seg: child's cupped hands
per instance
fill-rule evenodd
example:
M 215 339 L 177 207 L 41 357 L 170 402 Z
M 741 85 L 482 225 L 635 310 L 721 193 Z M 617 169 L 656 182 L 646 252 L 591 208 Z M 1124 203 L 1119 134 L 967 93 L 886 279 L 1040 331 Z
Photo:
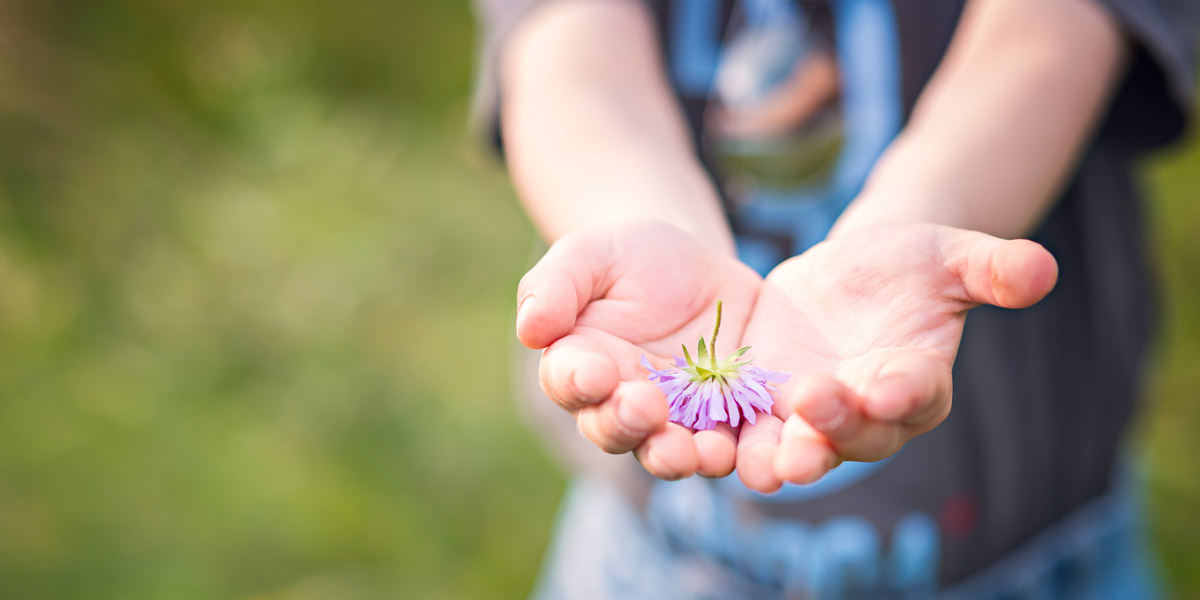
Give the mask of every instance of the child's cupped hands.
M 607 453 L 633 452 L 649 473 L 666 480 L 692 475 L 725 476 L 736 467 L 744 484 L 767 493 L 787 482 L 813 482 L 844 460 L 881 460 L 898 450 L 906 441 L 939 425 L 950 411 L 951 371 L 967 310 L 982 303 L 1021 309 L 1038 301 L 1053 287 L 1058 269 L 1049 253 L 1033 242 L 1003 240 L 980 233 L 919 223 L 880 226 L 842 235 L 780 265 L 764 281 L 736 259 L 665 223 L 646 221 L 607 227 L 562 238 L 520 282 L 517 334 L 526 347 L 544 349 L 539 376 L 546 395 L 575 416 L 582 434 Z M 701 432 L 668 421 L 667 397 L 647 379 L 643 356 L 657 369 L 673 365 L 672 357 L 713 329 L 717 300 L 725 301 L 717 352 L 722 357 L 740 346 L 751 346 L 744 357 L 763 367 L 792 374 L 788 382 L 779 384 L 772 412 L 735 428 L 725 423 Z

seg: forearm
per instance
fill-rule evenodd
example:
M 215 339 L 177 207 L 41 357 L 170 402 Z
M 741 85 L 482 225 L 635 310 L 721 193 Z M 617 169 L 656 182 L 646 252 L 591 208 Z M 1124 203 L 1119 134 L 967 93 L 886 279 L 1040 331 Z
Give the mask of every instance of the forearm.
M 549 242 L 580 228 L 630 219 L 659 218 L 732 253 L 732 238 L 714 186 L 697 160 L 680 110 L 666 81 L 651 19 L 645 8 L 636 2 L 572 0 L 554 3 L 536 10 L 514 33 L 503 55 L 501 76 L 504 96 L 502 119 L 506 154 L 517 191 L 532 221 Z
M 863 191 L 835 226 L 832 236 L 868 225 L 892 222 L 931 222 L 984 232 L 1007 238 L 1028 235 L 1045 216 L 1108 102 L 1110 92 L 1125 64 L 1125 43 L 1107 12 L 1089 0 L 974 0 L 967 9 L 945 60 L 920 98 L 910 122 L 876 165 Z

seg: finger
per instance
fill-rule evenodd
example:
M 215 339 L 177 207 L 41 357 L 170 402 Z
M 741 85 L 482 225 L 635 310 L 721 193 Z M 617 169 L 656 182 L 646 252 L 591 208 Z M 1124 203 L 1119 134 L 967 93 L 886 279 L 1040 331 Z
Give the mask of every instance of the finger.
M 794 378 L 784 392 L 786 403 L 790 411 L 786 416 L 799 415 L 813 429 L 835 444 L 849 440 L 860 433 L 864 422 L 860 409 L 862 399 L 847 386 L 830 375 L 820 374 L 804 374 Z
M 517 338 L 526 346 L 535 349 L 544 348 L 571 331 L 578 315 L 588 303 L 606 288 L 607 258 L 612 255 L 602 237 L 585 234 L 573 234 L 561 238 L 522 279 L 518 286 L 518 313 L 516 321 Z
M 880 369 L 875 379 L 867 385 L 862 405 L 863 411 L 870 419 L 901 423 L 911 429 L 914 435 L 928 431 L 942 422 L 950 412 L 952 393 L 952 366 L 950 360 L 939 352 L 914 350 L 893 357 Z
M 736 455 L 736 465 L 739 478 L 749 488 L 764 493 L 771 493 L 781 488 L 782 480 L 775 474 L 774 461 L 778 452 L 782 422 L 779 418 L 773 415 L 759 414 L 755 424 L 746 423 L 741 426 Z
M 863 413 L 864 398 L 833 377 L 821 374 L 807 374 L 797 378 L 794 385 L 786 391 L 787 403 L 792 412 L 786 421 L 794 423 L 797 416 L 804 424 L 804 430 L 812 432 L 816 440 L 837 455 L 853 460 L 870 461 L 882 459 L 894 452 L 907 439 L 902 437 L 906 430 L 901 423 L 869 419 Z M 804 438 L 792 441 L 791 446 L 802 450 L 794 450 L 787 460 L 799 462 L 782 465 L 776 460 L 776 472 L 785 465 L 794 479 L 818 478 L 833 467 L 824 452 L 811 457 L 800 456 L 795 453 L 810 454 L 812 444 Z M 795 433 L 798 426 L 793 424 L 789 431 Z
M 866 392 L 860 395 L 841 382 L 828 375 L 809 374 L 798 377 L 785 393 L 788 406 L 813 431 L 842 458 L 859 461 L 881 460 L 898 451 L 909 439 L 938 425 L 948 413 L 950 393 L 950 368 L 948 359 L 934 350 L 914 349 L 901 352 L 876 369 L 865 384 Z
M 609 398 L 595 405 L 582 408 L 576 416 L 581 433 L 605 452 L 617 454 L 631 451 L 640 444 L 653 432 L 663 428 L 667 421 L 668 413 L 667 404 L 661 393 L 649 382 L 622 382 Z
M 809 484 L 815 482 L 840 463 L 837 453 L 831 448 L 823 436 L 798 415 L 793 415 L 786 420 L 782 426 L 780 447 L 774 463 L 775 475 L 782 480 L 797 484 Z
M 544 393 L 558 405 L 573 413 L 586 406 L 593 405 L 613 394 L 620 380 L 620 369 L 599 341 L 585 335 L 570 335 L 555 342 L 543 352 L 539 367 L 539 379 Z
M 728 424 L 719 423 L 714 429 L 696 432 L 693 437 L 698 457 L 697 473 L 707 477 L 725 477 L 733 471 L 735 463 L 737 433 Z
M 665 427 L 653 433 L 639 446 L 634 451 L 635 457 L 651 475 L 666 480 L 675 480 L 690 476 L 698 469 L 698 457 L 692 434 L 688 429 L 675 423 L 668 423 Z
M 941 237 L 940 244 L 947 268 L 961 280 L 963 300 L 975 304 L 990 304 L 1008 308 L 1024 308 L 1035 304 L 1051 291 L 1057 280 L 1058 268 L 1054 257 L 1042 246 L 1029 240 L 1004 240 L 977 232 L 951 229 Z

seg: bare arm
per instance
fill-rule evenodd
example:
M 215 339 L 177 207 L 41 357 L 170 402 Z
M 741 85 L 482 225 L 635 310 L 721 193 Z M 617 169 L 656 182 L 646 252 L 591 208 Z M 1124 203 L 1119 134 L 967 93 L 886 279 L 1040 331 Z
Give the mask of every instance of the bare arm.
M 1125 65 L 1126 47 L 1117 26 L 1103 8 L 1088 0 L 975 0 L 969 3 L 947 56 L 919 100 L 909 124 L 876 165 L 863 192 L 835 227 L 834 236 L 868 225 L 892 222 L 931 222 L 984 232 L 1006 238 L 1028 235 L 1045 214 L 1106 105 L 1113 86 Z
M 1026 235 L 1041 221 L 1108 102 L 1111 90 L 1125 63 L 1125 44 L 1114 23 L 1100 7 L 1087 0 L 973 0 L 968 6 L 948 54 L 921 98 L 910 122 L 872 171 L 864 190 L 838 222 L 827 241 L 777 267 L 766 279 L 744 340 L 760 350 L 764 359 L 800 374 L 784 391 L 777 416 L 742 428 L 736 453 L 738 474 L 752 488 L 770 492 L 786 481 L 805 483 L 816 479 L 843 460 L 878 460 L 895 452 L 908 440 L 939 425 L 951 410 L 952 368 L 967 310 L 981 303 L 1021 309 L 1040 300 L 1055 284 L 1058 268 L 1049 253 L 1032 242 L 996 239 Z M 779 329 L 798 331 L 800 335 L 778 336 Z
M 694 433 L 668 420 L 667 403 L 640 366 L 642 356 L 664 365 L 683 343 L 694 343 L 696 332 L 709 328 L 717 298 L 729 304 L 727 351 L 732 351 L 754 303 L 762 278 L 735 259 L 732 237 L 715 189 L 701 166 L 663 69 L 650 13 L 634 0 L 566 0 L 547 4 L 525 18 L 509 40 L 501 60 L 502 124 L 510 171 L 526 211 L 553 248 L 524 276 L 518 290 L 517 336 L 528 348 L 544 349 L 539 366 L 540 385 L 548 397 L 575 417 L 581 434 L 610 454 L 632 451 L 649 473 L 671 479 L 696 473 L 713 476 L 729 474 L 734 464 L 734 431 L 729 427 Z
M 504 94 L 502 124 L 510 171 L 529 216 L 549 242 L 584 227 L 632 219 L 662 219 L 732 254 L 732 238 L 713 185 L 698 162 L 680 110 L 667 83 L 650 14 L 641 4 L 627 0 L 573 0 L 548 4 L 531 15 L 515 30 L 502 58 L 501 77 Z

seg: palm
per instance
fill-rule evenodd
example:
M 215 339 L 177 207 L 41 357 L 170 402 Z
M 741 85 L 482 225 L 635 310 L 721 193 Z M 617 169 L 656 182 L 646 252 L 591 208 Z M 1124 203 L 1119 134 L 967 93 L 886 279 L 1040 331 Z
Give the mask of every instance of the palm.
M 741 263 L 700 246 L 685 235 L 667 230 L 652 236 L 643 231 L 632 231 L 628 239 L 615 239 L 610 286 L 604 286 L 603 295 L 590 301 L 576 319 L 576 330 L 624 355 L 634 356 L 634 362 L 621 361 L 622 366 L 644 378 L 637 360 L 643 352 L 662 359 L 679 353 L 681 343 L 694 344 L 698 337 L 711 329 L 717 299 L 725 300 L 730 309 L 725 330 L 732 343 L 739 339 L 761 284 L 760 279 Z
M 948 360 L 953 360 L 969 303 L 954 297 L 959 280 L 944 268 L 931 239 L 884 240 L 848 251 L 832 241 L 783 264 L 769 274 L 747 333 L 747 340 L 764 360 L 783 361 L 795 372 L 818 372 L 833 375 L 853 386 L 867 381 L 882 365 L 900 352 L 935 351 Z M 786 336 L 776 335 L 783 328 L 792 333 Z

